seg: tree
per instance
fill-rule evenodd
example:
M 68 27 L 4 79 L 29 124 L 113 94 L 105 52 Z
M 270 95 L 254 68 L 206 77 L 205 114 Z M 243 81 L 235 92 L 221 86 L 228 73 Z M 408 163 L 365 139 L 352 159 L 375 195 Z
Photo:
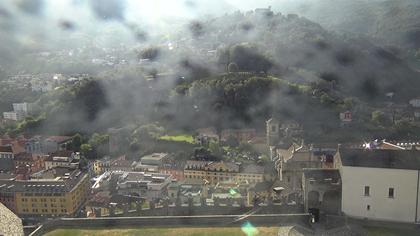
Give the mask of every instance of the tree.
M 92 148 L 96 156 L 101 156 L 108 155 L 109 153 L 109 135 L 105 134 L 102 135 L 97 133 L 94 133 L 88 143 Z
M 145 49 L 144 49 L 138 54 L 139 59 L 148 59 L 152 61 L 156 60 L 159 57 L 160 53 L 160 49 L 155 47 L 150 47 Z
M 389 120 L 386 116 L 384 112 L 377 110 L 375 111 L 373 111 L 371 117 L 372 122 L 373 122 L 379 125 L 385 126 L 387 125 Z
M 142 142 L 144 140 L 148 141 L 159 138 L 161 136 L 162 136 L 165 131 L 164 128 L 155 124 L 152 123 L 150 124 L 143 125 L 138 128 L 132 133 L 132 137 L 133 139 L 135 138 L 140 142 Z
M 78 132 L 77 134 L 75 134 L 72 138 L 72 150 L 78 152 L 80 151 L 80 148 L 83 142 L 82 137 Z
M 88 162 L 86 158 L 82 156 L 79 162 L 79 169 L 81 170 L 85 170 L 87 168 L 88 164 Z
M 222 157 L 224 152 L 223 153 L 223 148 L 221 147 L 219 143 L 214 142 L 210 142 L 209 147 L 210 152 L 215 156 L 219 158 L 221 158 Z
M 82 155 L 89 159 L 95 159 L 96 155 L 95 156 L 94 150 L 90 144 L 82 144 L 80 150 L 81 148 L 81 151 Z
M 238 44 L 230 47 L 230 57 L 232 62 L 236 63 L 240 70 L 258 72 L 262 72 L 260 71 L 266 72 L 273 66 L 272 62 L 259 51 L 256 45 L 248 44 Z

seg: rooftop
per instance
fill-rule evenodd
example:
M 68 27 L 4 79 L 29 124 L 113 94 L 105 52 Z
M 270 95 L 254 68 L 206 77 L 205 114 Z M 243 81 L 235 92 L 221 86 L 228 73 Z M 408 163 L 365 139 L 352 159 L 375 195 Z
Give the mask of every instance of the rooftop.
M 55 193 L 68 192 L 72 190 L 83 178 L 87 176 L 86 174 L 77 169 L 74 169 L 59 167 L 50 170 L 44 171 L 39 172 L 35 174 L 31 180 L 0 180 L 0 192 L 32 192 Z
M 141 160 L 142 162 L 146 163 L 150 161 L 152 162 L 159 161 L 160 161 L 168 155 L 168 153 L 152 153 L 154 154 L 147 155 L 142 157 Z
M 254 164 L 243 164 L 245 165 L 241 165 L 241 172 L 244 173 L 251 173 L 260 174 L 264 174 L 265 167 L 263 166 L 258 165 Z
M 13 153 L 12 146 L 6 145 L 8 146 L 0 146 L 0 152 L 7 153 Z
M 339 149 L 339 155 L 340 159 L 343 166 L 364 167 L 379 168 L 405 169 L 410 170 L 420 170 L 420 150 L 400 150 L 378 149 L 371 150 L 355 149 Z

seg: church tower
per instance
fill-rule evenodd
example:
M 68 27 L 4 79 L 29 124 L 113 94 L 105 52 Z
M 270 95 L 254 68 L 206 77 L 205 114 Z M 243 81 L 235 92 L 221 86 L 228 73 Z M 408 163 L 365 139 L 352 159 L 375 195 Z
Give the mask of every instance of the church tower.
M 266 126 L 267 144 L 269 146 L 276 146 L 279 142 L 279 136 L 280 138 L 279 129 L 279 122 L 276 120 L 272 118 L 267 121 L 266 122 Z

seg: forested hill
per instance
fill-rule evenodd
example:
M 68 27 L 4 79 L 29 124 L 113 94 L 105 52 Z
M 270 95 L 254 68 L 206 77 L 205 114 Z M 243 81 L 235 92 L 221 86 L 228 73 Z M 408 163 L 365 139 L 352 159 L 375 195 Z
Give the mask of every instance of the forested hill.
M 402 134 L 400 124 L 393 123 L 379 112 L 371 113 L 387 101 L 387 93 L 394 92 L 393 101 L 405 105 L 410 98 L 417 97 L 420 84 L 419 73 L 410 68 L 405 61 L 390 51 L 377 46 L 369 40 L 358 37 L 345 37 L 326 30 L 318 24 L 297 15 L 284 15 L 277 13 L 238 12 L 233 14 L 191 22 L 183 27 L 177 35 L 171 35 L 170 39 L 174 46 L 168 47 L 168 42 L 159 42 L 137 49 L 140 61 L 116 70 L 107 72 L 75 85 L 60 87 L 38 99 L 36 103 L 42 115 L 24 121 L 14 127 L 9 127 L 5 130 L 15 134 L 23 131 L 71 134 L 78 132 L 107 132 L 108 127 L 119 127 L 157 122 L 171 129 L 180 129 L 192 132 L 198 128 L 214 126 L 219 129 L 249 127 L 263 128 L 265 120 L 275 115 L 284 120 L 295 120 L 304 125 L 306 139 L 316 139 L 323 135 L 326 139 L 347 140 L 343 135 L 355 135 L 355 139 L 362 137 L 398 137 L 417 130 L 406 125 Z M 354 110 L 355 120 L 352 132 L 340 132 L 339 111 Z
M 283 15 L 279 13 L 268 14 L 246 13 L 237 13 L 195 23 L 194 27 L 189 28 L 192 33 L 193 43 L 198 47 L 205 48 L 214 45 L 218 46 L 218 62 L 220 66 L 233 61 L 238 65 L 240 71 L 253 71 L 260 70 L 282 75 L 287 79 L 293 79 L 299 81 L 313 82 L 317 78 L 333 81 L 349 96 L 356 96 L 369 101 L 377 99 L 381 100 L 385 98 L 385 93 L 395 92 L 395 99 L 405 101 L 417 95 L 416 87 L 420 86 L 420 81 L 418 73 L 407 65 L 406 61 L 391 51 L 380 47 L 365 38 L 349 36 L 343 36 L 326 30 L 318 24 L 297 15 Z

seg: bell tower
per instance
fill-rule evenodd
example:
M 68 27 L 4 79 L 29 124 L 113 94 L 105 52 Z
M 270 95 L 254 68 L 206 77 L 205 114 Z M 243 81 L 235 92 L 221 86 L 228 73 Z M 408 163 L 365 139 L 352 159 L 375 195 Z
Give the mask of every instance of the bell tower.
M 266 122 L 266 126 L 267 144 L 269 146 L 275 146 L 278 144 L 279 140 L 279 135 L 280 137 L 279 130 L 279 122 L 273 118 L 272 118 L 267 121 Z

